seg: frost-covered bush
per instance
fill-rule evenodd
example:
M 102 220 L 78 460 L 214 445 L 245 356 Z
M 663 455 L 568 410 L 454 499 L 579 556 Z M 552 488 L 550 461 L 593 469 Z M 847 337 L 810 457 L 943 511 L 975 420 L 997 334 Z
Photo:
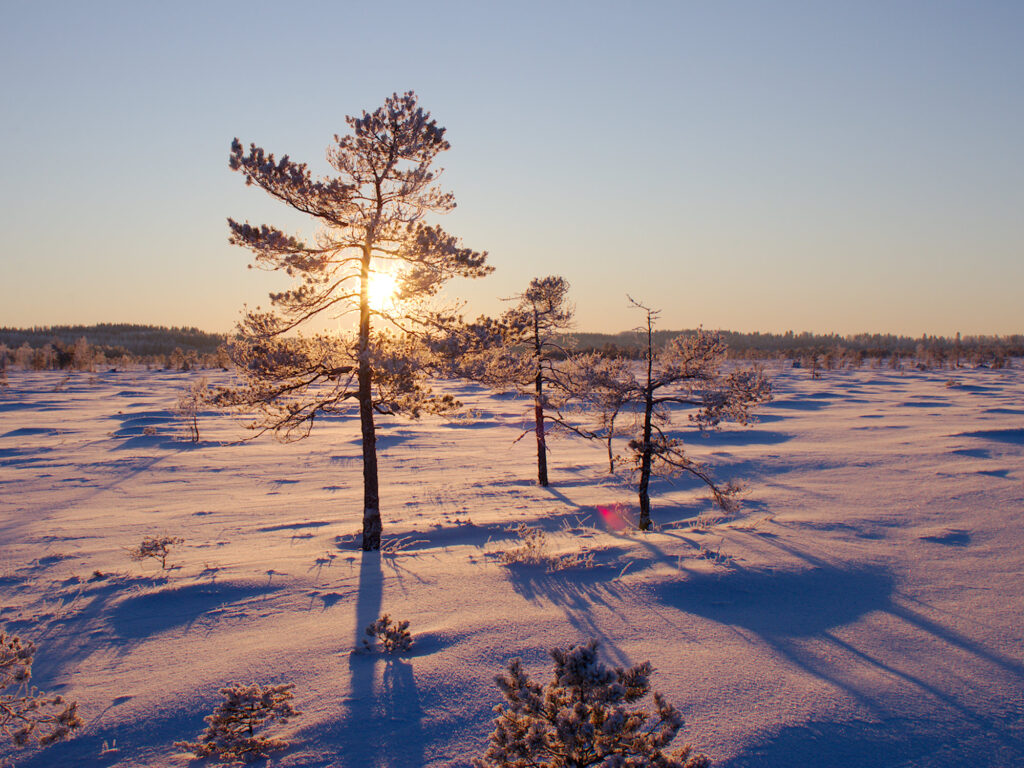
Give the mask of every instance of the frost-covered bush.
M 534 565 L 546 565 L 549 557 L 546 552 L 547 541 L 545 532 L 540 527 L 531 527 L 524 523 L 520 523 L 514 530 L 519 536 L 522 544 L 518 547 L 503 552 L 500 557 L 501 561 L 506 564 L 518 563 Z
M 163 570 L 167 570 L 167 559 L 173 546 L 184 543 L 184 538 L 169 536 L 154 537 L 147 536 L 136 547 L 129 550 L 128 555 L 131 560 L 140 562 L 148 558 L 152 558 L 160 561 Z
M 200 436 L 198 422 L 198 414 L 204 404 L 208 402 L 211 395 L 208 380 L 205 376 L 188 385 L 180 395 L 175 407 L 175 411 L 185 422 L 191 442 L 196 443 L 200 442 Z
M 597 657 L 597 640 L 568 649 L 551 649 L 555 677 L 543 687 L 529 679 L 517 658 L 511 662 L 507 673 L 495 679 L 507 703 L 494 708 L 498 715 L 484 757 L 472 760 L 475 768 L 583 768 L 590 765 L 605 768 L 708 768 L 708 757 L 693 752 L 689 744 L 669 753 L 665 751 L 683 724 L 681 714 L 658 693 L 653 693 L 654 713 L 641 709 L 626 709 L 650 693 L 649 676 L 652 670 L 649 661 L 627 669 L 606 667 Z
M 383 614 L 379 619 L 366 627 L 365 631 L 367 635 L 376 639 L 385 653 L 397 653 L 408 650 L 412 647 L 413 641 L 412 634 L 408 631 L 409 621 L 392 621 L 387 614 Z M 372 643 L 364 639 L 363 643 L 367 650 L 372 650 Z
M 540 528 L 521 523 L 514 529 L 522 542 L 520 546 L 501 553 L 500 558 L 502 563 L 508 565 L 513 564 L 540 565 L 551 571 L 562 570 L 573 567 L 589 567 L 593 565 L 594 554 L 589 552 L 580 552 L 555 555 L 547 553 L 547 538 L 545 532 Z
M 0 734 L 5 740 L 9 739 L 18 748 L 33 741 L 42 746 L 64 739 L 84 723 L 77 714 L 77 702 L 66 702 L 60 695 L 48 696 L 29 685 L 32 665 L 36 649 L 35 645 L 16 636 L 0 631 Z
M 287 742 L 257 734 L 257 730 L 274 721 L 286 722 L 302 713 L 292 708 L 292 684 L 262 686 L 256 683 L 249 685 L 236 685 L 219 689 L 225 700 L 216 707 L 212 714 L 206 717 L 207 728 L 200 736 L 198 742 L 175 742 L 174 747 L 191 751 L 199 758 L 214 757 L 224 760 L 249 761 L 264 757 L 273 751 L 288 747 Z

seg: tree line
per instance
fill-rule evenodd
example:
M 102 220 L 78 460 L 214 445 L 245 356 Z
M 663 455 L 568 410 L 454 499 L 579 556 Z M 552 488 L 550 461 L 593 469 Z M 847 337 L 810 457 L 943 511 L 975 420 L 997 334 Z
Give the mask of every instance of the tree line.
M 91 370 L 101 366 L 126 367 L 138 365 L 161 368 L 186 369 L 200 367 L 221 367 L 229 363 L 224 348 L 227 335 L 206 332 L 194 327 L 168 327 L 151 325 L 102 323 L 93 325 L 62 325 L 25 328 L 0 327 L 0 367 L 9 366 L 38 370 L 59 369 Z
M 998 367 L 1013 358 L 1024 357 L 1024 334 L 951 336 L 924 335 L 917 337 L 889 334 L 866 334 L 846 335 L 788 331 L 780 334 L 718 330 L 731 359 L 765 360 L 778 359 L 807 362 L 817 354 L 822 366 L 847 367 L 878 361 L 887 363 L 893 359 L 934 368 L 984 364 Z M 92 361 L 115 362 L 124 359 L 127 363 L 176 368 L 182 354 L 192 367 L 222 367 L 224 357 L 218 353 L 228 341 L 228 334 L 206 332 L 194 327 L 170 327 L 140 324 L 102 323 L 91 325 L 61 325 L 26 328 L 0 327 L 0 358 L 6 353 L 7 364 L 14 364 L 15 351 L 23 347 L 36 351 L 51 347 L 53 352 L 27 356 L 24 367 L 51 368 L 67 367 L 67 357 L 60 354 L 84 339 L 90 348 Z M 567 350 L 641 359 L 647 342 L 640 333 L 630 330 L 617 333 L 565 332 L 556 341 L 561 350 L 552 351 L 553 358 L 561 359 Z M 653 330 L 653 346 L 660 349 L 679 336 L 696 336 L 699 329 Z
M 991 363 L 1024 356 L 1024 334 L 1005 335 L 939 336 L 925 334 L 920 337 L 865 333 L 850 335 L 784 332 L 780 334 L 721 330 L 719 334 L 729 350 L 729 357 L 736 359 L 784 359 L 800 361 L 815 355 L 853 362 L 886 361 L 896 358 L 933 367 L 942 367 L 946 365 Z M 572 333 L 570 341 L 577 350 L 599 352 L 639 359 L 643 354 L 644 340 L 631 330 L 614 334 L 590 333 Z M 661 348 L 678 336 L 695 336 L 698 328 L 678 331 L 655 330 L 654 344 Z
M 0 365 L 33 369 L 89 369 L 104 365 L 117 367 L 140 366 L 179 369 L 224 367 L 229 361 L 224 350 L 229 335 L 203 331 L 194 327 L 168 327 L 155 325 L 102 323 L 93 325 L 63 325 L 26 328 L 0 327 Z M 1024 357 L 1024 335 L 921 336 L 913 337 L 890 334 L 865 334 L 847 335 L 785 332 L 780 334 L 718 330 L 730 359 L 765 360 L 790 360 L 809 368 L 816 355 L 822 368 L 840 368 L 895 363 L 932 368 L 985 365 L 999 367 L 1009 364 L 1011 359 Z M 617 333 L 567 332 L 558 335 L 551 357 L 563 360 L 569 351 L 641 360 L 647 343 L 643 335 L 631 330 Z M 653 330 L 653 347 L 661 349 L 678 336 L 697 336 L 699 329 Z M 89 354 L 74 357 L 74 348 L 85 343 Z

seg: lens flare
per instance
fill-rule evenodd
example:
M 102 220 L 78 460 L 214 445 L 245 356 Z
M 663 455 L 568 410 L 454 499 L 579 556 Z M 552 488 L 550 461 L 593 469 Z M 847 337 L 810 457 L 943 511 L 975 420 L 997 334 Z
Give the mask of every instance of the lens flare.
M 619 532 L 635 527 L 635 521 L 633 520 L 628 508 L 625 504 L 617 503 L 606 506 L 598 506 L 597 509 L 607 529 Z

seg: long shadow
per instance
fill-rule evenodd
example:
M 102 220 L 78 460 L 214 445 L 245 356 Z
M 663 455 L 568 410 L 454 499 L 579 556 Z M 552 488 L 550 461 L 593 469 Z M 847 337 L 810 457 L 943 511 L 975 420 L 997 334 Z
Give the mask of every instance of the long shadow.
M 593 638 L 600 640 L 603 651 L 617 664 L 626 665 L 632 663 L 616 643 L 614 638 L 605 632 L 594 617 L 594 607 L 600 607 L 616 614 L 620 597 L 619 588 L 612 580 L 621 569 L 614 567 L 599 567 L 584 569 L 573 569 L 552 573 L 545 572 L 542 567 L 513 565 L 508 568 L 508 580 L 515 591 L 531 602 L 545 600 L 562 609 L 568 621 L 577 630 L 580 642 Z
M 278 591 L 278 586 L 225 582 L 212 582 L 165 588 L 166 577 L 113 577 L 108 580 L 82 583 L 75 593 L 67 592 L 53 595 L 54 615 L 42 628 L 35 622 L 10 621 L 9 629 L 24 631 L 43 649 L 35 663 L 34 678 L 44 687 L 95 650 L 95 636 L 100 633 L 111 650 L 119 654 L 126 654 L 139 643 L 161 633 L 217 620 L 220 611 L 229 607 L 240 609 L 250 599 Z
M 1024 428 L 1009 429 L 1001 429 L 983 430 L 959 433 L 953 436 L 960 437 L 969 437 L 986 439 L 999 442 L 1020 445 L 1024 445 Z
M 379 552 L 362 552 L 356 606 L 354 650 L 349 656 L 350 687 L 348 705 L 344 718 L 328 736 L 339 745 L 336 766 L 393 768 L 422 765 L 424 753 L 424 738 L 422 730 L 423 711 L 411 663 L 400 660 L 385 660 L 378 651 L 363 651 L 363 640 L 368 639 L 364 629 L 381 617 L 383 602 L 383 580 L 382 557 Z M 379 687 L 377 683 L 377 669 L 384 665 Z
M 1000 668 L 1006 674 L 1020 678 L 1024 688 L 1024 664 L 1017 660 L 1005 656 L 989 649 L 977 642 L 961 634 L 926 617 L 905 605 L 900 604 L 893 607 L 891 612 L 905 621 L 921 630 L 985 661 L 992 665 Z
M 744 751 L 724 764 L 726 768 L 804 765 L 828 765 L 836 768 L 977 765 L 1024 765 L 1024 726 L 1019 699 L 1002 704 L 998 694 L 988 697 L 969 694 L 943 681 L 941 662 L 934 674 L 914 658 L 888 650 L 883 657 L 843 637 L 834 630 L 873 612 L 890 614 L 929 639 L 952 646 L 997 671 L 999 678 L 1024 691 L 1024 666 L 908 608 L 894 590 L 894 577 L 883 568 L 865 569 L 834 564 L 778 541 L 767 542 L 801 559 L 808 567 L 792 571 L 735 571 L 716 577 L 692 574 L 688 581 L 658 586 L 663 601 L 684 611 L 753 633 L 788 662 L 842 691 L 869 713 L 871 721 L 819 722 L 784 729 L 749 744 Z M 870 681 L 880 679 L 891 681 L 880 690 Z
M 736 570 L 723 574 L 692 573 L 686 581 L 666 583 L 652 588 L 661 601 L 687 613 L 705 617 L 719 623 L 742 627 L 765 638 L 808 637 L 821 634 L 829 628 L 853 622 L 868 612 L 889 608 L 893 580 L 887 573 L 876 570 L 858 570 L 821 566 L 802 571 L 778 571 Z
M 542 489 L 547 492 L 561 502 L 567 505 L 581 510 L 583 507 L 570 499 L 563 493 L 556 488 L 549 485 Z M 568 483 L 568 485 L 578 484 L 580 483 Z M 562 483 L 562 485 L 567 485 L 566 483 Z
M 792 435 L 772 430 L 760 430 L 756 429 L 722 430 L 707 431 L 703 433 L 696 431 L 683 431 L 678 434 L 691 446 L 727 446 L 773 445 L 792 440 Z

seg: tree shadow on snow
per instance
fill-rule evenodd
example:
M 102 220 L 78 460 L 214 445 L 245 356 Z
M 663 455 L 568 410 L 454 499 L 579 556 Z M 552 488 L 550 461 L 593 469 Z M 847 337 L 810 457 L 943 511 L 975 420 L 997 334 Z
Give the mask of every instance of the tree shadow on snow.
M 278 586 L 223 582 L 208 582 L 143 593 L 120 601 L 111 613 L 111 626 L 120 637 L 127 640 L 143 640 L 149 637 L 181 626 L 189 627 L 198 620 L 214 616 L 226 605 L 235 605 L 278 589 Z
M 784 571 L 734 570 L 723 573 L 692 573 L 687 580 L 664 584 L 654 588 L 663 602 L 683 611 L 721 623 L 744 628 L 766 638 L 806 637 L 819 634 L 829 628 L 853 622 L 866 613 L 888 607 L 893 581 L 888 574 L 874 570 L 849 570 L 823 565 L 802 571 Z
M 924 614 L 930 606 L 913 607 L 913 599 L 895 593 L 893 576 L 884 569 L 835 565 L 776 540 L 766 542 L 802 559 L 808 567 L 798 571 L 735 570 L 722 574 L 693 574 L 687 580 L 654 587 L 662 600 L 682 610 L 756 635 L 790 664 L 842 691 L 869 713 L 866 721 L 818 722 L 786 727 L 747 746 L 742 753 L 723 764 L 727 768 L 816 765 L 856 768 L 868 764 L 879 767 L 1024 764 L 1024 719 L 1019 708 L 1001 706 L 998 692 L 986 697 L 949 681 L 959 675 L 957 657 L 968 654 L 972 668 L 989 667 L 989 675 L 1024 690 L 1024 666 Z M 837 630 L 874 611 L 891 617 L 879 623 L 878 633 L 913 633 L 921 642 L 912 655 L 900 650 L 902 643 L 885 644 L 884 637 L 860 642 Z M 933 662 L 921 664 L 921 647 L 935 647 Z M 888 681 L 879 688 L 878 678 Z
M 380 552 L 362 552 L 361 557 L 359 583 L 356 607 L 354 650 L 349 656 L 350 687 L 345 718 L 324 734 L 325 740 L 338 745 L 336 756 L 328 765 L 344 768 L 398 768 L 423 764 L 424 738 L 422 728 L 423 711 L 411 661 L 384 655 L 378 650 L 362 651 L 366 628 L 388 610 L 383 607 L 383 582 L 382 557 Z M 395 620 L 401 620 L 401 616 L 391 616 Z
M 921 722 L 910 718 L 901 718 L 894 721 L 876 722 L 857 720 L 845 722 L 810 722 L 805 725 L 785 727 L 769 740 L 749 747 L 736 757 L 720 764 L 720 768 L 791 768 L 795 766 L 833 766 L 837 768 L 861 768 L 866 765 L 883 768 L 935 768 L 966 764 L 973 766 L 1003 766 L 1012 764 L 985 752 L 976 752 L 968 763 L 960 762 L 961 747 L 938 743 Z
M 514 591 L 532 603 L 547 602 L 559 607 L 580 638 L 597 638 L 601 643 L 602 651 L 617 664 L 628 665 L 633 662 L 619 649 L 615 638 L 602 630 L 602 622 L 595 619 L 594 610 L 599 609 L 617 614 L 626 623 L 627 617 L 621 615 L 619 607 L 622 603 L 619 584 L 614 581 L 616 575 L 622 570 L 622 566 L 600 565 L 589 568 L 570 568 L 562 571 L 548 572 L 542 566 L 513 564 L 507 567 L 508 579 Z
M 961 437 L 971 437 L 1018 445 L 1024 445 L 1024 428 L 1009 429 L 1001 429 L 983 430 L 960 433 L 954 436 Z

